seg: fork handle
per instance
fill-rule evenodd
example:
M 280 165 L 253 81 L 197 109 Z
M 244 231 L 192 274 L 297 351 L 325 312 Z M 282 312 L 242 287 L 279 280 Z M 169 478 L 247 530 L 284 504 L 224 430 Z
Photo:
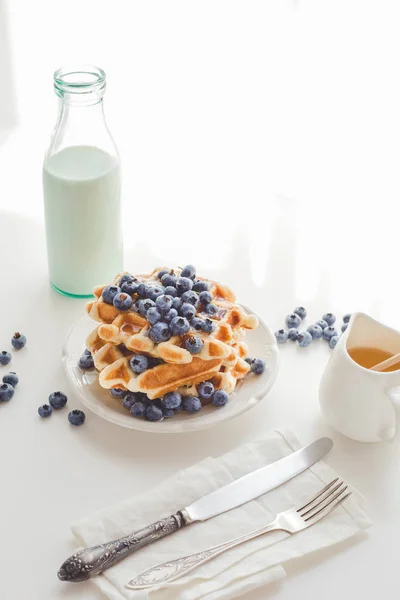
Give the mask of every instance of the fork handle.
M 125 587 L 129 589 L 146 589 L 162 583 L 170 582 L 193 570 L 202 564 L 230 549 L 243 543 L 261 536 L 271 531 L 281 530 L 276 521 L 276 519 L 267 526 L 206 550 L 183 557 L 154 566 L 135 577 Z

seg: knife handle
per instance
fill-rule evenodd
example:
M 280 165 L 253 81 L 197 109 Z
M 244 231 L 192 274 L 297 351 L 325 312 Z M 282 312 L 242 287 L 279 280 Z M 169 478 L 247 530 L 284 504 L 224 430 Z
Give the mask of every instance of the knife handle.
M 190 522 L 185 516 L 184 511 L 178 511 L 177 513 L 161 520 L 140 530 L 126 536 L 110 542 L 77 551 L 63 563 L 58 573 L 58 578 L 63 581 L 78 582 L 86 580 L 104 571 L 135 551 L 168 535 L 180 529 Z

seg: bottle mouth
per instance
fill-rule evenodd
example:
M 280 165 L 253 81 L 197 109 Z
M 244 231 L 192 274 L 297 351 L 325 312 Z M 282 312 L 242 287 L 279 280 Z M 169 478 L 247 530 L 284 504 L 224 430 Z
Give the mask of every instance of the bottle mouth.
M 83 99 L 96 98 L 101 99 L 106 86 L 106 74 L 102 69 L 93 65 L 71 65 L 63 66 L 54 73 L 54 88 L 57 95 L 62 98 L 69 94 L 71 98 L 75 97 L 77 101 L 79 96 Z

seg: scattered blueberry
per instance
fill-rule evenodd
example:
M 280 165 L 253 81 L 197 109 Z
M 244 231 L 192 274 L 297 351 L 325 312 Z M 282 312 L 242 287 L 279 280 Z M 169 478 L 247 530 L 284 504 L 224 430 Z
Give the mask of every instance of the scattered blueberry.
M 111 388 L 110 390 L 110 394 L 114 397 L 120 399 L 124 399 L 122 398 L 126 395 L 127 391 L 120 388 Z
M 211 293 L 207 290 L 205 291 L 200 292 L 199 296 L 200 302 L 204 305 L 206 305 L 212 302 L 213 297 Z
M 169 409 L 177 409 L 181 404 L 182 400 L 181 396 L 178 392 L 174 391 L 175 392 L 170 392 L 164 395 L 162 399 L 162 404 L 164 408 Z
M 160 280 L 161 280 L 163 276 L 170 273 L 170 269 L 163 269 L 159 271 L 157 275 Z
M 298 315 L 301 319 L 302 320 L 304 320 L 307 315 L 307 312 L 305 308 L 301 306 L 299 306 L 294 309 L 293 313 Z
M 124 282 L 121 286 L 121 291 L 131 296 L 137 292 L 138 287 L 138 283 L 132 280 Z
M 83 370 L 90 370 L 94 368 L 94 361 L 92 355 L 89 353 L 88 355 L 85 351 L 79 359 L 78 364 L 79 367 Z
M 182 294 L 187 291 L 191 290 L 193 286 L 193 280 L 187 277 L 181 277 L 177 279 L 176 287 L 178 294 Z
M 178 316 L 178 312 L 176 309 L 172 308 L 171 309 L 164 317 L 164 321 L 169 324 L 172 320 Z
M 321 338 L 323 334 L 323 330 L 319 325 L 315 324 L 313 325 L 312 325 L 307 328 L 307 332 L 309 332 L 310 333 L 313 340 L 316 340 Z
M 185 348 L 192 354 L 196 354 L 200 353 L 203 347 L 203 342 L 200 337 L 195 336 L 191 336 L 185 340 Z
M 202 329 L 203 319 L 202 319 L 198 317 L 193 317 L 190 322 L 190 324 L 191 328 L 197 331 L 203 330 Z
M 308 331 L 305 331 L 298 334 L 297 341 L 300 347 L 306 347 L 310 345 L 313 339 L 311 335 Z
M 341 329 L 342 333 L 344 333 L 348 327 L 348 323 L 343 323 L 343 326 L 342 324 Z
M 146 416 L 147 420 L 152 421 L 161 421 L 163 418 L 163 411 L 159 408 L 153 404 L 146 409 Z
M 166 275 L 165 273 L 161 279 L 161 281 L 164 287 L 170 286 L 175 287 L 176 287 L 177 277 L 174 275 L 170 273 L 167 273 Z
M 19 379 L 15 372 L 10 372 L 4 376 L 2 380 L 4 384 L 5 383 L 11 385 L 15 388 L 19 381 Z
M 316 326 L 317 325 L 323 329 L 324 330 L 327 326 L 328 328 L 328 324 L 325 320 L 321 319 L 316 322 Z
M 13 337 L 11 339 L 11 343 L 16 350 L 21 350 L 26 344 L 26 337 L 17 331 L 17 333 L 14 333 Z
M 14 394 L 14 388 L 11 384 L 5 383 L 0 386 L 0 402 L 5 402 L 11 400 Z
M 150 324 L 154 325 L 156 323 L 162 319 L 162 315 L 161 314 L 156 307 L 150 307 L 147 312 L 146 317 Z
M 178 293 L 176 288 L 171 286 L 168 286 L 164 288 L 164 294 L 168 295 L 174 298 L 177 297 Z
M 207 400 L 211 398 L 214 392 L 214 385 L 210 382 L 206 381 L 201 383 L 197 386 L 197 390 L 200 398 L 204 400 Z
M 186 265 L 182 270 L 181 276 L 184 277 L 192 279 L 194 279 L 196 275 L 196 270 L 194 266 L 189 264 L 190 265 Z
M 348 313 L 343 316 L 343 321 L 344 323 L 348 323 L 349 322 L 351 317 L 351 313 Z
M 128 393 L 123 399 L 123 406 L 128 409 L 130 410 L 134 403 L 137 401 L 136 396 L 136 395 L 132 393 Z
M 106 286 L 103 291 L 102 293 L 102 297 L 103 301 L 107 303 L 112 305 L 114 297 L 121 292 L 121 289 L 117 286 Z
M 257 358 L 252 362 L 251 367 L 251 371 L 257 375 L 259 375 L 263 373 L 265 369 L 266 365 L 266 361 L 265 361 L 261 359 Z
M 328 341 L 334 336 L 338 336 L 338 333 L 336 329 L 332 326 L 329 326 L 323 330 L 323 335 L 324 339 Z
M 143 300 L 139 300 L 139 312 L 142 316 L 147 317 L 147 314 L 149 310 L 155 306 L 154 301 L 150 299 L 141 299 Z
M 339 338 L 336 334 L 329 339 L 329 345 L 332 349 L 336 346 L 338 341 L 339 341 Z
M 188 303 L 183 303 L 179 311 L 179 314 L 184 317 L 188 319 L 189 321 L 194 317 L 196 313 L 196 309 L 192 304 Z
M 214 304 L 210 303 L 205 306 L 204 311 L 211 316 L 213 316 L 217 315 L 218 311 L 218 307 Z
M 156 306 L 159 311 L 163 314 L 167 314 L 172 307 L 173 299 L 170 295 L 163 294 L 156 299 Z
M 151 328 L 149 332 L 149 336 L 154 343 L 159 343 L 164 342 L 170 340 L 171 334 L 168 324 L 163 322 L 156 322 Z
M 281 344 L 286 342 L 288 338 L 288 333 L 283 329 L 281 329 L 277 331 L 276 330 L 275 335 L 276 339 L 278 343 L 282 343 Z
M 197 308 L 199 300 L 199 297 L 197 293 L 191 290 L 184 292 L 181 297 L 183 303 L 187 302 L 191 304 Z
M 130 274 L 124 274 L 121 278 L 118 284 L 118 285 L 122 290 L 122 286 L 124 283 L 131 282 L 135 281 L 135 278 Z
M 161 295 L 165 294 L 165 291 L 163 287 L 155 286 L 149 286 L 147 295 L 149 299 L 153 300 L 151 301 L 156 301 L 157 297 L 161 296 Z
M 82 425 L 84 422 L 86 417 L 85 413 L 81 410 L 76 409 L 71 411 L 68 415 L 68 419 L 71 425 L 78 426 Z
M 183 400 L 183 407 L 187 412 L 194 413 L 200 411 L 202 407 L 200 400 L 200 399 L 194 396 L 186 396 Z
M 52 407 L 47 404 L 44 404 L 38 408 L 38 413 L 41 418 L 47 418 L 51 416 L 53 411 Z
M 322 320 L 324 320 L 327 322 L 328 326 L 332 326 L 335 322 L 336 321 L 336 317 L 331 313 L 327 313 L 322 316 Z
M 10 353 L 6 351 L 2 351 L 1 353 L 0 351 L 0 364 L 3 365 L 8 365 L 11 360 L 11 355 Z
M 296 341 L 297 339 L 298 333 L 299 333 L 298 329 L 294 328 L 290 328 L 288 332 L 288 339 L 291 341 Z
M 209 285 L 207 282 L 203 281 L 196 281 L 193 286 L 193 291 L 200 293 L 204 291 L 208 291 L 209 287 Z
M 187 319 L 183 317 L 178 316 L 173 319 L 170 324 L 170 328 L 173 335 L 184 335 L 190 329 L 190 325 Z
M 139 374 L 142 373 L 148 369 L 148 361 L 147 357 L 143 355 L 137 354 L 130 359 L 129 364 L 130 362 L 130 367 L 134 372 Z
M 207 318 L 208 319 L 203 320 L 202 323 L 202 330 L 207 333 L 211 333 L 213 330 L 215 325 L 214 324 L 212 320 Z
M 50 394 L 49 399 L 49 403 L 52 407 L 53 408 L 57 410 L 62 408 L 66 405 L 67 401 L 67 397 L 63 392 L 57 391 L 59 392 L 54 392 Z
M 147 406 L 146 405 L 143 401 L 136 401 L 132 406 L 130 410 L 131 414 L 135 417 L 139 418 L 143 417 L 146 413 Z
M 182 304 L 182 302 L 181 298 L 178 297 L 174 297 L 173 300 L 172 304 L 172 308 L 178 311 Z M 167 287 L 166 289 L 168 289 Z
M 131 296 L 123 292 L 120 293 L 115 295 L 113 301 L 113 303 L 114 307 L 123 312 L 130 310 L 133 304 Z
M 297 314 L 293 313 L 286 317 L 285 322 L 288 328 L 297 328 L 299 327 L 301 323 L 301 319 Z
M 175 414 L 175 410 L 171 409 L 169 409 L 163 408 L 162 411 L 163 417 L 166 418 L 172 418 Z
M 216 391 L 215 391 L 212 397 L 212 402 L 215 406 L 220 407 L 224 406 L 228 401 L 229 397 L 226 391 L 222 390 L 218 390 Z

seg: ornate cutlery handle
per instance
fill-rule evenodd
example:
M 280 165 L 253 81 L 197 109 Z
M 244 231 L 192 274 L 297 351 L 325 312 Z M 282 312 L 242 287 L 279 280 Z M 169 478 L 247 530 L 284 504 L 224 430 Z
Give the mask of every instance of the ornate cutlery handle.
M 129 589 L 144 589 L 167 582 L 170 582 L 196 568 L 207 561 L 240 544 L 260 536 L 270 531 L 279 530 L 275 520 L 272 523 L 265 527 L 206 550 L 157 565 L 143 572 L 131 580 L 126 586 Z
M 138 531 L 116 540 L 96 546 L 78 551 L 63 563 L 58 573 L 59 579 L 63 581 L 78 582 L 89 579 L 95 575 L 99 574 L 119 561 L 139 549 L 172 533 L 183 527 L 187 524 L 183 512 L 179 511 L 176 514 L 172 515 Z

